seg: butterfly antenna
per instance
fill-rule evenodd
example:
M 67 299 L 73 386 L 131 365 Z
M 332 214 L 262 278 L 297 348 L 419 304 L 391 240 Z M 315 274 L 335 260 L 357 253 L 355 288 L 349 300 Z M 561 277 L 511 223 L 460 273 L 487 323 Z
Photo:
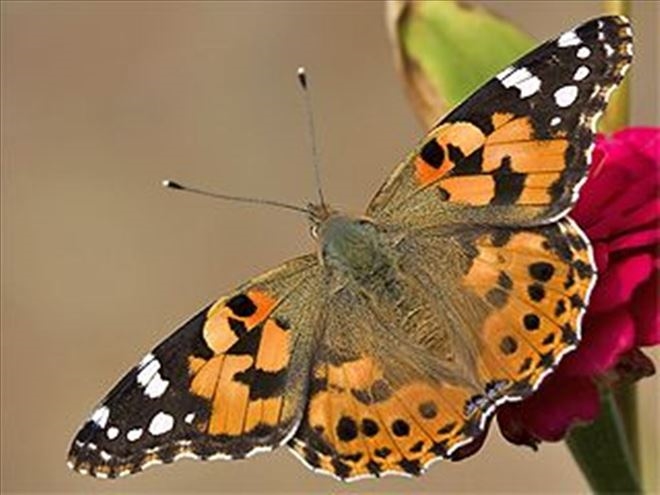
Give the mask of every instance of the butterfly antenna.
M 326 203 L 325 202 L 321 185 L 320 172 L 320 166 L 317 145 L 314 121 L 311 99 L 307 75 L 305 68 L 301 66 L 297 70 L 297 74 L 298 80 L 303 91 L 308 122 L 308 127 L 310 139 L 311 150 L 318 196 L 321 206 L 325 207 Z
M 245 203 L 262 204 L 274 206 L 279 208 L 291 210 L 311 215 L 313 213 L 309 209 L 281 202 L 272 200 L 238 196 L 224 194 L 207 191 L 192 187 L 186 186 L 171 180 L 162 180 L 162 186 L 167 188 L 194 193 L 214 198 Z

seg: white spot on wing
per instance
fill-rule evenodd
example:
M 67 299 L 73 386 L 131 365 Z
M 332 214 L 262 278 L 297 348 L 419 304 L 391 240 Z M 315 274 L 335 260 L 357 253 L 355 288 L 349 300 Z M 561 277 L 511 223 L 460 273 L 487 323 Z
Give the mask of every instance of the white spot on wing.
M 520 82 L 517 87 L 520 91 L 521 98 L 525 98 L 537 93 L 541 86 L 541 81 L 537 76 L 533 76 L 530 78 Z
M 187 424 L 192 424 L 193 421 L 196 413 L 192 412 L 185 415 L 184 420 Z
M 102 449 L 99 453 L 100 456 L 102 460 L 106 461 L 106 462 L 112 459 L 112 456 L 107 451 L 103 450 Z
M 583 46 L 578 49 L 576 56 L 581 59 L 585 59 L 587 58 L 591 55 L 591 51 L 588 47 L 584 46 Z
M 608 57 L 614 54 L 615 52 L 615 51 L 611 46 L 610 44 L 606 43 L 604 43 L 603 46 Z
M 141 369 L 155 359 L 155 357 L 152 353 L 148 353 L 148 354 L 144 356 L 138 365 L 138 368 Z
M 221 452 L 217 452 L 207 457 L 207 460 L 230 460 L 231 456 L 228 455 Z
M 162 464 L 163 462 L 162 460 L 158 459 L 150 459 L 150 460 L 146 462 L 140 466 L 142 469 L 146 469 L 152 466 Z
M 551 119 L 550 124 L 552 126 L 556 126 L 560 124 L 561 122 L 561 118 L 557 116 L 556 116 Z
M 146 386 L 154 375 L 160 368 L 160 362 L 155 359 L 147 363 L 146 366 L 142 367 L 137 375 L 136 379 L 138 383 L 143 386 Z
M 109 428 L 108 429 L 106 433 L 108 439 L 110 440 L 114 440 L 119 434 L 119 429 L 116 427 L 113 426 Z
M 160 411 L 153 417 L 149 425 L 148 429 L 151 434 L 157 436 L 166 433 L 172 429 L 174 424 L 174 419 L 171 415 L 164 412 Z
M 126 435 L 127 440 L 131 442 L 133 442 L 137 440 L 141 437 L 143 433 L 143 429 L 141 428 L 135 428 L 130 430 L 129 430 Z
M 145 395 L 153 399 L 160 397 L 168 389 L 169 381 L 162 378 L 159 372 L 156 372 L 149 382 L 144 391 Z
M 200 457 L 193 452 L 189 451 L 184 451 L 180 452 L 174 456 L 174 460 L 177 461 L 181 459 L 187 458 L 192 459 L 199 459 Z
M 563 33 L 558 39 L 556 44 L 560 47 L 565 47 L 578 45 L 582 43 L 582 41 L 577 35 L 574 31 L 570 31 Z
M 560 107 L 564 108 L 568 107 L 574 103 L 577 98 L 578 94 L 578 90 L 577 86 L 573 85 L 569 85 L 560 88 L 554 92 L 554 97 L 556 104 Z
M 523 67 L 512 72 L 503 79 L 499 79 L 505 88 L 515 87 L 519 90 L 521 98 L 526 98 L 538 92 L 541 86 L 541 80 L 527 69 Z
M 583 80 L 589 75 L 590 71 L 588 67 L 583 65 L 579 67 L 578 68 L 573 77 L 574 81 L 581 81 Z
M 110 411 L 107 406 L 102 406 L 94 411 L 90 419 L 95 423 L 101 428 L 105 428 L 109 417 Z

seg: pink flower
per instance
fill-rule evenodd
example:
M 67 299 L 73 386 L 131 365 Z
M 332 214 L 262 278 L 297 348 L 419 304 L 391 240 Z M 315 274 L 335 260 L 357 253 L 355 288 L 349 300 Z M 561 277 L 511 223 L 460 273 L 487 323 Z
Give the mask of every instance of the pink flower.
M 583 339 L 577 350 L 564 359 L 553 374 L 545 380 L 536 393 L 524 401 L 505 405 L 497 411 L 497 419 L 503 435 L 513 443 L 535 446 L 540 441 L 556 441 L 563 438 L 570 426 L 577 422 L 590 422 L 599 414 L 599 397 L 596 382 L 637 379 L 653 373 L 653 364 L 638 348 L 660 344 L 660 314 L 658 310 L 660 215 L 660 128 L 627 128 L 608 138 L 597 138 L 592 167 L 577 204 L 571 214 L 592 241 L 599 277 L 583 322 Z

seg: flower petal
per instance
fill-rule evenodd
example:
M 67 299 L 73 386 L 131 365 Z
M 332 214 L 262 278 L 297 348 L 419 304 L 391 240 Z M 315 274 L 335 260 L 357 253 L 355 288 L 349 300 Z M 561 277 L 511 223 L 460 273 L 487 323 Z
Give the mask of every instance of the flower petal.
M 660 163 L 660 129 L 652 127 L 630 127 L 617 132 L 613 135 L 613 139 L 624 142 L 628 148 L 635 150 L 644 161 L 657 164 Z
M 497 415 L 498 423 L 503 436 L 513 443 L 533 446 L 538 440 L 551 441 L 557 441 L 562 439 L 570 426 L 577 422 L 592 421 L 598 415 L 600 405 L 598 391 L 591 379 L 582 377 L 576 377 L 570 380 L 558 378 L 553 375 L 549 377 L 533 395 L 522 402 L 507 404 L 500 408 Z
M 635 291 L 634 298 L 635 303 L 631 307 L 631 311 L 635 322 L 636 330 L 637 345 L 645 346 L 660 345 L 660 319 L 658 285 L 660 282 L 657 268 L 651 278 L 647 280 Z
M 559 366 L 563 374 L 570 375 L 592 376 L 601 374 L 613 368 L 621 355 L 633 348 L 635 341 L 635 327 L 633 319 L 625 309 L 621 308 L 607 313 L 593 314 L 588 314 L 585 323 L 583 339 L 577 350 L 567 356 Z
M 619 251 L 629 249 L 648 247 L 655 251 L 656 248 L 660 239 L 660 231 L 655 225 L 650 225 L 647 229 L 642 229 L 619 236 L 609 244 L 609 249 L 612 251 Z
M 615 263 L 611 263 L 607 270 L 602 274 L 595 287 L 588 308 L 588 312 L 607 312 L 619 305 L 629 301 L 635 288 L 650 276 L 654 265 L 653 257 L 649 254 L 643 253 L 638 255 L 629 257 Z

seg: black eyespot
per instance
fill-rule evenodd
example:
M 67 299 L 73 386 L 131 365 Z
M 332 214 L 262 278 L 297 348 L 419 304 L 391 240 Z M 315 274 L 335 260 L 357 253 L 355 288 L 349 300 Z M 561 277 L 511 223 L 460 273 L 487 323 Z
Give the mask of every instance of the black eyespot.
M 537 262 L 529 265 L 529 272 L 532 277 L 536 280 L 543 282 L 547 282 L 551 279 L 555 271 L 553 265 L 549 263 L 545 262 Z
M 420 152 L 420 156 L 427 164 L 436 169 L 440 167 L 443 163 L 445 154 L 443 148 L 439 145 L 435 139 L 430 139 L 422 148 Z
M 337 435 L 341 441 L 350 441 L 356 438 L 358 434 L 357 426 L 355 422 L 352 418 L 344 416 L 339 421 L 336 428 Z
M 535 314 L 531 313 L 525 315 L 523 319 L 523 323 L 526 329 L 532 331 L 538 329 L 540 325 L 540 321 L 539 317 Z
M 253 301 L 245 294 L 238 294 L 230 299 L 226 304 L 236 316 L 241 317 L 248 317 L 252 315 L 256 312 L 257 308 Z
M 363 434 L 369 437 L 372 437 L 378 434 L 379 430 L 378 424 L 374 421 L 368 418 L 362 420 L 361 430 Z
M 392 424 L 392 430 L 395 436 L 401 437 L 402 436 L 406 436 L 410 433 L 410 428 L 409 424 L 405 421 L 401 419 L 396 419 Z

